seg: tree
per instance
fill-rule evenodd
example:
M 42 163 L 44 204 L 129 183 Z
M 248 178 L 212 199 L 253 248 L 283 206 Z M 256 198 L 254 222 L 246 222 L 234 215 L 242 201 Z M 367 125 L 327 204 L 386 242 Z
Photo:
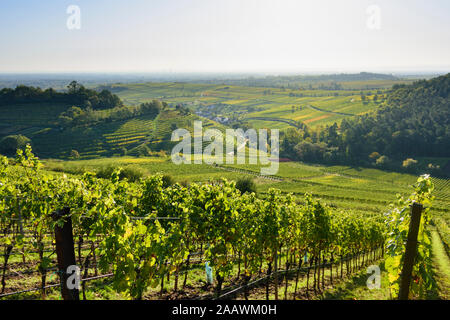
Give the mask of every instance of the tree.
M 237 183 L 236 181 L 236 188 L 241 191 L 242 195 L 243 194 L 247 192 L 250 193 L 254 192 L 255 194 L 257 191 L 256 185 L 252 178 L 248 177 L 246 177 L 244 178 L 238 179 Z
M 84 87 L 77 83 L 77 81 L 73 81 L 67 86 L 68 90 L 69 95 L 70 94 L 74 94 L 78 93 L 78 91 Z
M 19 149 L 23 150 L 26 146 L 26 145 L 31 143 L 31 140 L 25 136 L 18 134 L 20 135 L 13 135 L 7 136 L 1 139 L 0 142 L 0 152 L 6 155 L 13 155 L 16 153 L 17 149 Z
M 297 144 L 294 149 L 298 158 L 299 159 L 303 161 L 323 161 L 325 157 L 325 153 L 327 152 L 327 146 L 326 144 L 321 142 L 317 143 L 313 143 L 309 141 L 305 140 Z
M 150 148 L 147 145 L 143 144 L 145 145 L 138 146 L 136 149 L 138 156 L 149 156 L 151 152 Z
M 76 150 L 71 150 L 70 154 L 70 158 L 75 159 L 79 159 L 80 157 L 80 155 L 78 151 Z
M 376 161 L 376 165 L 383 167 L 384 166 L 388 165 L 390 162 L 389 158 L 386 156 L 380 156 Z
M 377 152 L 372 152 L 369 156 L 370 159 L 375 160 L 376 160 L 382 156 Z
M 14 89 L 5 88 L 0 90 L 0 105 L 4 105 L 20 103 L 27 103 L 31 104 L 40 103 L 61 103 L 83 107 L 87 109 L 91 106 L 93 109 L 104 108 L 112 108 L 118 106 L 122 106 L 123 104 L 119 97 L 106 89 L 99 93 L 96 91 L 91 89 L 87 89 L 76 81 L 72 81 L 67 87 L 67 92 L 58 92 L 51 88 L 44 90 L 38 87 L 29 87 L 21 84 Z
M 417 160 L 411 158 L 407 158 L 409 159 L 404 160 L 402 164 L 403 167 L 406 168 L 411 168 L 409 169 L 415 168 L 418 162 Z

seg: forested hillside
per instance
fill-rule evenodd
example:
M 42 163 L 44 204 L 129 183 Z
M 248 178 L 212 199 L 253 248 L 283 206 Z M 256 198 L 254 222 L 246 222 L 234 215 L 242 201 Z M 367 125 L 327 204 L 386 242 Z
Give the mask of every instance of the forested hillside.
M 348 156 L 353 157 L 377 151 L 382 154 L 397 156 L 405 155 L 412 156 L 441 156 L 446 157 L 450 156 L 450 102 L 449 98 L 450 86 L 450 74 L 427 81 L 421 81 L 409 86 L 396 86 L 394 91 L 389 95 L 386 104 L 373 115 L 362 116 L 354 120 L 344 121 L 341 125 L 343 144 L 347 149 Z
M 134 149 L 148 143 L 156 129 L 156 118 L 162 110 L 168 107 L 166 103 L 156 100 L 151 101 L 134 106 L 126 106 L 118 96 L 105 89 L 97 91 L 88 89 L 73 80 L 62 93 L 51 88 L 43 90 L 38 87 L 18 86 L 14 89 L 5 88 L 0 91 L 0 153 L 10 156 L 30 142 L 41 157 L 96 157 L 114 154 L 125 155 L 129 150 L 132 154 Z M 183 109 L 178 112 L 176 122 L 181 124 L 187 111 Z M 173 114 L 166 111 L 164 117 L 169 117 Z
M 409 157 L 450 157 L 450 102 L 449 98 L 450 84 L 450 74 L 426 81 L 422 80 L 410 85 L 396 85 L 388 95 L 387 99 L 375 112 L 343 120 L 340 126 L 336 124 L 315 130 L 292 131 L 287 132 L 283 146 L 285 154 L 299 160 L 330 162 L 334 161 L 359 162 L 371 159 L 375 161 L 383 157 L 379 162 L 388 162 L 390 158 L 405 159 Z
M 80 106 L 90 107 L 94 109 L 107 109 L 123 105 L 123 104 L 119 97 L 107 90 L 103 90 L 100 92 L 86 88 L 75 81 L 72 81 L 67 87 L 67 92 L 60 92 L 50 88 L 43 90 L 38 87 L 30 87 L 22 85 L 17 86 L 15 89 L 7 88 L 0 89 L 0 106 L 15 104 L 57 103 L 62 103 Z

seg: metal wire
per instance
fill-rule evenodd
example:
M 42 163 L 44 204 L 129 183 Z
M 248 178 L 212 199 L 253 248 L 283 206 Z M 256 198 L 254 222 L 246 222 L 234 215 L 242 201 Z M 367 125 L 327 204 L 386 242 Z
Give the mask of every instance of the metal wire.
M 4 294 L 0 294 L 0 299 L 5 297 L 23 293 L 31 292 L 36 291 L 43 290 L 60 286 L 61 285 L 59 282 L 58 284 L 54 284 L 45 286 L 44 287 L 28 289 Z M 108 273 L 110 274 L 101 275 L 87 278 L 83 279 L 80 279 L 80 281 L 90 281 L 105 278 L 110 277 L 114 275 L 113 273 Z

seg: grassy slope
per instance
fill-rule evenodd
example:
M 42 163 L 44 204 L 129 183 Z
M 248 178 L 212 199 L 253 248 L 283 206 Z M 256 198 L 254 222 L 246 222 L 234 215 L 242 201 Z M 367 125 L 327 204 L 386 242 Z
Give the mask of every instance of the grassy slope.
M 433 260 L 434 266 L 435 278 L 437 282 L 438 286 L 438 293 L 440 298 L 446 300 L 450 300 L 450 260 L 445 250 L 440 237 L 438 233 L 435 229 L 432 229 Z
M 324 293 L 320 298 L 327 300 L 387 300 L 391 299 L 387 274 L 385 273 L 383 261 L 379 264 L 381 272 L 381 284 L 380 288 L 369 289 L 366 283 L 369 275 L 364 270 L 358 273 L 348 280 L 338 285 L 334 288 Z
M 331 299 L 346 300 L 350 299 L 359 300 L 385 300 L 390 299 L 390 295 L 388 285 L 387 273 L 385 272 L 383 263 L 380 264 L 381 274 L 381 288 L 369 290 L 366 285 L 367 277 L 364 271 L 361 272 L 350 280 L 339 285 L 335 288 L 326 292 L 322 297 L 324 299 Z M 446 253 L 438 233 L 433 227 L 432 230 L 432 240 L 434 272 L 433 276 L 437 282 L 438 288 L 429 293 L 428 299 L 435 299 L 450 300 L 450 261 L 448 256 Z

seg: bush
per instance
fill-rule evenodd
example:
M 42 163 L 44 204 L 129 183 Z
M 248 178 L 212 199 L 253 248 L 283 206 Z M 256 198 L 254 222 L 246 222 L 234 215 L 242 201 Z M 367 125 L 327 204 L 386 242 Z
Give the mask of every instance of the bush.
M 110 179 L 112 174 L 116 168 L 112 166 L 106 166 L 108 167 L 103 167 L 96 172 L 96 176 L 100 178 L 106 179 Z
M 0 153 L 7 155 L 13 155 L 16 153 L 17 149 L 23 149 L 25 148 L 27 144 L 31 144 L 31 140 L 25 136 L 21 135 L 12 135 L 4 137 L 0 141 Z
M 144 175 L 141 169 L 134 167 L 129 166 L 124 168 L 119 176 L 120 179 L 124 179 L 125 177 L 128 181 L 132 182 L 135 182 L 140 181 L 138 180 L 144 176 Z
M 236 188 L 241 191 L 242 194 L 246 192 L 250 193 L 255 192 L 253 193 L 257 193 L 257 190 L 256 185 L 253 180 L 253 179 L 249 177 L 239 179 L 236 183 Z
M 188 180 L 184 180 L 178 183 L 180 184 L 180 185 L 186 188 L 188 188 L 190 186 L 190 182 Z
M 149 156 L 151 155 L 151 151 L 147 144 L 142 144 L 130 150 L 128 153 L 130 155 L 139 156 L 137 157 L 145 156 Z
M 175 182 L 175 181 L 173 177 L 169 175 L 163 175 L 162 177 L 163 187 L 166 188 L 171 186 L 176 183 Z
M 135 167 L 129 166 L 124 168 L 123 168 L 120 173 L 119 178 L 121 180 L 126 179 L 131 182 L 135 182 L 142 178 L 144 174 L 143 173 L 141 169 Z M 110 165 L 100 169 L 96 174 L 98 178 L 110 179 L 113 172 L 119 168 L 117 168 L 111 165 Z

